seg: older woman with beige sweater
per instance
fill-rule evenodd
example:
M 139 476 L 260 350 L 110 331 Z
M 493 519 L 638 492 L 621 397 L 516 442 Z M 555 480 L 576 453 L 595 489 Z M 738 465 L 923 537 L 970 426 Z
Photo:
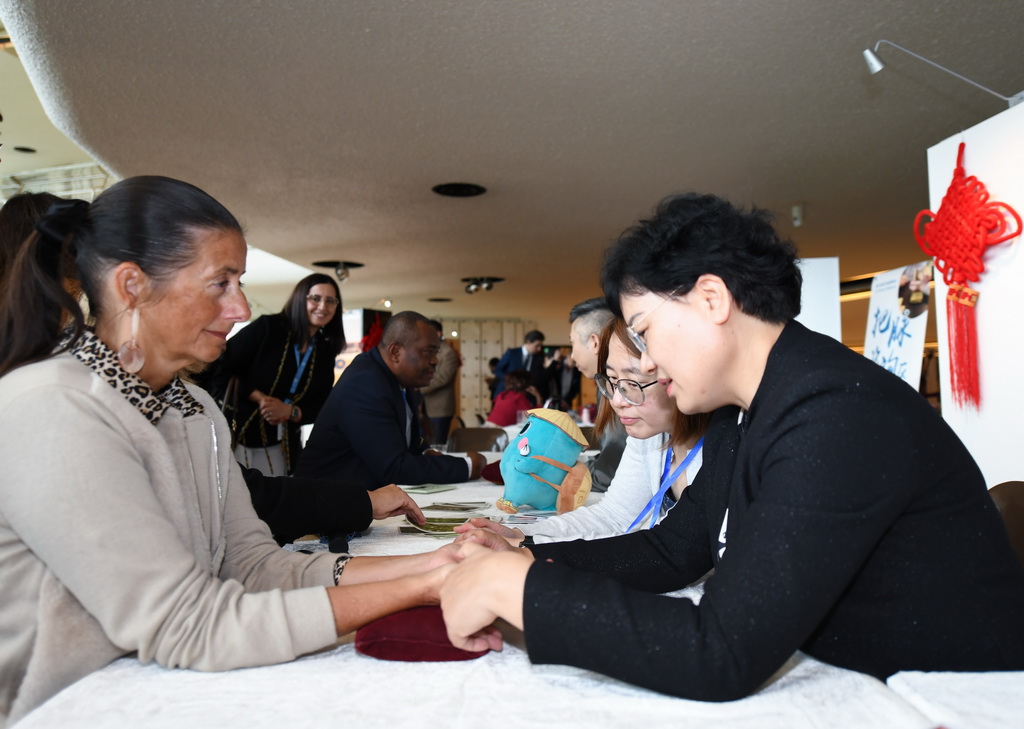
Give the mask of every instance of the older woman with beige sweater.
M 91 204 L 69 201 L 51 210 L 24 248 L 0 300 L 0 637 L 0 724 L 12 722 L 72 682 L 127 652 L 170 667 L 216 670 L 281 662 L 333 644 L 338 636 L 382 615 L 435 599 L 451 556 L 447 550 L 414 557 L 374 558 L 324 553 L 309 555 L 283 552 L 254 512 L 238 466 L 231 453 L 229 428 L 209 395 L 177 377 L 184 367 L 218 358 L 233 325 L 250 317 L 239 279 L 245 269 L 246 247 L 239 224 L 227 210 L 199 188 L 168 178 L 140 177 L 117 183 Z M 96 325 L 86 328 L 83 312 L 60 285 L 66 276 L 80 277 Z

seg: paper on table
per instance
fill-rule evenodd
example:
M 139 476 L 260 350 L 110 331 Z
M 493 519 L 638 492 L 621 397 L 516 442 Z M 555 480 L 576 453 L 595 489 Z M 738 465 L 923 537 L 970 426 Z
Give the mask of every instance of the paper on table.
M 419 494 L 428 494 L 441 492 L 456 489 L 456 486 L 451 484 L 423 484 L 425 485 L 409 486 L 402 486 L 400 487 L 408 493 Z

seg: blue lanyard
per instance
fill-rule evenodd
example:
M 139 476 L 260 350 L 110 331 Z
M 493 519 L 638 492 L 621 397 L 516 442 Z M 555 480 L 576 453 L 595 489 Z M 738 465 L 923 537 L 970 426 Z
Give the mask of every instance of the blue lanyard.
M 647 504 L 641 512 L 627 529 L 627 533 L 633 530 L 641 522 L 650 511 L 652 528 L 660 512 L 660 506 L 664 499 L 666 493 L 669 488 L 692 461 L 696 455 L 701 450 L 703 442 L 702 436 L 677 468 L 669 475 L 672 453 L 672 448 L 668 447 L 660 488 Z
M 311 341 L 308 345 L 305 354 L 300 358 L 300 351 L 298 345 L 294 345 L 294 353 L 297 366 L 297 371 L 293 380 L 288 397 L 283 401 L 286 403 L 292 403 L 291 397 L 295 394 L 302 376 L 307 365 L 314 348 L 314 343 Z

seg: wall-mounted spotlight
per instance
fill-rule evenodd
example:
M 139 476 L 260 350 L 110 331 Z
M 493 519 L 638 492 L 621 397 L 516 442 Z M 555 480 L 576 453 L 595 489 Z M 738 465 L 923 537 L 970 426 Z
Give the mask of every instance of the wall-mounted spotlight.
M 323 261 L 317 261 L 312 264 L 315 266 L 334 269 L 334 272 L 339 282 L 345 281 L 349 276 L 352 269 L 363 267 L 363 263 L 348 261 L 327 260 Z
M 870 72 L 873 75 L 884 69 L 885 65 L 877 54 L 880 46 L 886 44 L 933 66 L 1007 102 L 1010 108 L 1024 101 L 1024 91 L 1018 93 L 1011 97 L 1004 96 L 970 79 L 920 55 L 887 40 L 881 39 L 875 44 L 874 49 L 867 49 L 863 50 L 863 56 Z
M 493 284 L 499 282 L 504 281 L 504 278 L 496 277 L 484 276 L 486 277 L 477 277 L 463 278 L 462 282 L 466 283 L 465 290 L 467 294 L 472 294 L 479 290 L 489 291 L 493 288 Z

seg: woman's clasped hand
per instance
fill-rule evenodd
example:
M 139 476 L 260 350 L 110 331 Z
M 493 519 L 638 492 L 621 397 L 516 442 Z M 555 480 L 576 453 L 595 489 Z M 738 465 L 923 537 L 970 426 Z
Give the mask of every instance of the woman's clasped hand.
M 523 586 L 527 572 L 533 562 L 533 555 L 527 550 L 495 551 L 467 538 L 457 543 L 459 563 L 447 572 L 440 587 L 439 598 L 450 640 L 455 646 L 468 651 L 502 650 L 502 635 L 494 623 L 500 617 L 521 630 L 523 626 L 522 614 Z

